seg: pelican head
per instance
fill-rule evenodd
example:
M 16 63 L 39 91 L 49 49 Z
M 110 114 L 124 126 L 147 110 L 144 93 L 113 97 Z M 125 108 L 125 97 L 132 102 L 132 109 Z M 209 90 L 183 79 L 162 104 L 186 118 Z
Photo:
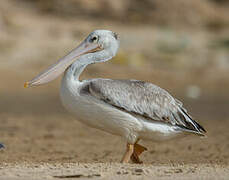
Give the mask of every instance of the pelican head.
M 48 69 L 41 73 L 33 79 L 29 81 L 24 84 L 24 87 L 28 87 L 45 84 L 55 79 L 60 75 L 72 64 L 78 59 L 80 58 L 85 62 L 83 63 L 88 64 L 98 62 L 103 62 L 110 59 L 115 56 L 118 50 L 119 46 L 119 42 L 118 35 L 115 33 L 111 31 L 107 30 L 96 30 L 91 33 L 88 36 L 81 44 L 74 49 L 68 54 L 62 58 L 58 60 L 55 64 L 51 65 Z

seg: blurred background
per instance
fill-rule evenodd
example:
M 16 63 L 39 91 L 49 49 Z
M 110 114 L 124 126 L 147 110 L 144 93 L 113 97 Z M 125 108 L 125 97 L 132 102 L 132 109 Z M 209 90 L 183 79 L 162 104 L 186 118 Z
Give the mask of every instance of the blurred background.
M 125 146 L 125 142 L 120 142 L 120 138 L 87 127 L 79 123 L 65 111 L 60 102 L 59 94 L 60 78 L 52 83 L 39 87 L 27 89 L 23 89 L 24 82 L 31 79 L 39 73 L 79 44 L 90 32 L 96 29 L 107 29 L 117 32 L 120 36 L 121 45 L 118 55 L 110 62 L 88 66 L 81 78 L 94 78 L 98 77 L 118 79 L 138 79 L 154 83 L 167 90 L 174 96 L 183 101 L 184 105 L 196 120 L 208 130 L 208 138 L 202 139 L 192 137 L 166 143 L 157 144 L 150 142 L 142 142 L 149 148 L 149 153 L 145 153 L 143 160 L 149 163 L 166 163 L 171 162 L 198 163 L 212 163 L 229 164 L 229 134 L 228 130 L 229 124 L 229 81 L 228 77 L 229 65 L 229 0 L 194 0 L 190 1 L 178 0 L 163 1 L 159 0 L 69 0 L 1 0 L 0 5 L 0 110 L 0 141 L 6 145 L 6 150 L 0 152 L 0 162 L 18 162 L 22 161 L 35 162 L 115 162 L 119 161 Z

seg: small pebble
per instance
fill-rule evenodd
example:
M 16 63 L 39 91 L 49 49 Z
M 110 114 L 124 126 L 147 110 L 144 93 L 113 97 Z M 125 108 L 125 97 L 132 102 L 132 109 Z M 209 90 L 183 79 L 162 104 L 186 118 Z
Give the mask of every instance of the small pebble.
M 141 169 L 135 169 L 135 172 L 142 173 L 144 171 Z
M 181 169 L 177 169 L 173 172 L 178 173 L 182 173 L 184 171 Z

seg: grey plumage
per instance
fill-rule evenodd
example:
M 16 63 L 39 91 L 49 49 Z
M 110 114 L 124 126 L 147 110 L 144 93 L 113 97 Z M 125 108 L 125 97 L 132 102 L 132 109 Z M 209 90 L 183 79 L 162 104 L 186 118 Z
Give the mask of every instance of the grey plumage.
M 205 132 L 204 128 L 200 126 L 197 122 L 192 119 L 191 117 L 183 107 L 182 103 L 171 96 L 168 92 L 161 88 L 153 84 L 141 81 L 135 80 L 122 80 L 100 79 L 95 79 L 89 82 L 89 91 L 91 95 L 105 102 L 106 103 L 131 113 L 135 113 L 153 121 L 159 121 L 170 124 L 176 126 L 185 130 L 191 131 L 199 133 Z

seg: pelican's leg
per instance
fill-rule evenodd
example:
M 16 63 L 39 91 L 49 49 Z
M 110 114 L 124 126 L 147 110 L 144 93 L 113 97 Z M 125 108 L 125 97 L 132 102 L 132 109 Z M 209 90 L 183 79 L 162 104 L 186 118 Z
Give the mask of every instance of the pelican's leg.
M 135 163 L 141 164 L 142 162 L 139 158 L 140 154 L 148 149 L 143 146 L 136 143 L 134 145 L 134 151 L 132 155 L 131 156 L 131 160 Z
M 128 163 L 132 154 L 133 154 L 134 150 L 134 145 L 132 144 L 127 143 L 127 148 L 125 153 L 121 161 L 121 163 Z

